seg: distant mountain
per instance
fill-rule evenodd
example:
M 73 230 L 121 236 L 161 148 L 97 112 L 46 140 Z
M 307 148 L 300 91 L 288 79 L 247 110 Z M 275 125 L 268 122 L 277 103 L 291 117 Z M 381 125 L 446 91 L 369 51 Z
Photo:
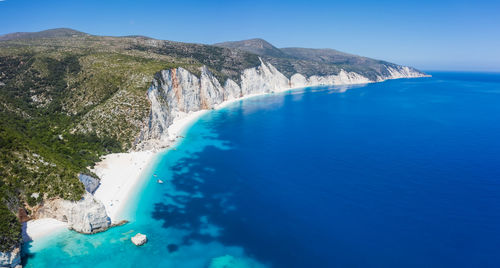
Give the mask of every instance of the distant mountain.
M 358 63 L 360 58 L 366 60 L 370 58 L 368 58 L 346 53 L 332 49 L 317 49 L 293 47 L 285 48 L 277 48 L 265 40 L 258 38 L 252 39 L 237 41 L 231 41 L 213 44 L 216 46 L 242 50 L 262 56 L 286 58 L 291 58 L 301 60 L 318 61 L 328 63 L 343 63 L 347 61 L 353 61 L 353 59 L 358 59 Z
M 216 46 L 242 50 L 255 54 L 263 56 L 278 57 L 287 57 L 287 55 L 282 51 L 263 39 L 255 38 L 256 39 L 251 39 L 239 41 L 232 41 L 213 44 Z
M 387 68 L 388 67 L 398 68 L 399 65 L 383 61 L 355 55 L 331 49 L 322 49 L 300 48 L 293 47 L 287 48 L 278 48 L 263 39 L 248 39 L 250 40 L 234 41 L 213 44 L 216 46 L 240 50 L 256 54 L 273 64 L 277 68 L 286 75 L 292 75 L 295 73 L 301 73 L 307 76 L 316 75 L 326 75 L 338 73 L 342 69 L 346 71 L 351 71 L 356 72 L 373 80 L 376 80 L 378 76 L 384 76 L 389 74 Z
M 281 48 L 280 50 L 285 54 L 296 59 L 302 60 L 315 61 L 322 62 L 330 64 L 363 64 L 370 61 L 380 62 L 376 60 L 365 57 L 359 56 L 347 53 L 332 49 L 315 49 L 305 48 L 291 47 L 289 48 Z
M 32 39 L 55 38 L 73 37 L 82 36 L 87 36 L 88 34 L 82 32 L 67 28 L 56 28 L 58 29 L 53 29 L 37 32 L 19 32 L 11 33 L 3 35 L 0 35 L 0 41 L 14 40 L 25 39 Z

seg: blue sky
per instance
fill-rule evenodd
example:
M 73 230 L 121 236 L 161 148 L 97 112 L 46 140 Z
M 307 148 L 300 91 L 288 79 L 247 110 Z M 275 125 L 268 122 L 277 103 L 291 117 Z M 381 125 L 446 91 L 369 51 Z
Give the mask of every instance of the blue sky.
M 78 1 L 0 0 L 0 34 L 21 31 L 37 31 L 52 28 L 67 27 L 97 35 L 123 35 L 140 34 L 160 39 L 211 44 L 217 42 L 262 37 L 280 48 L 294 46 L 320 48 L 333 48 L 343 51 L 413 66 L 426 70 L 457 70 L 500 71 L 500 1 L 446 1 L 433 0 L 409 1 L 383 0 L 375 1 L 360 0 L 328 1 L 319 0 L 283 1 L 240 0 L 226 1 L 160 1 L 154 0 L 134 1 L 96 0 Z

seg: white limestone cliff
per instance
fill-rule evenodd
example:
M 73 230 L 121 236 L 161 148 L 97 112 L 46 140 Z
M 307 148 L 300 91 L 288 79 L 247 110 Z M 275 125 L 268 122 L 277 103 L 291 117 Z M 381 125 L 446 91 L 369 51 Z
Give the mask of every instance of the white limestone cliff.
M 106 212 L 104 205 L 92 195 L 90 193 L 86 192 L 82 199 L 78 201 L 69 201 L 61 199 L 48 200 L 36 213 L 37 218 L 53 218 L 67 223 L 69 228 L 81 233 L 91 234 L 105 230 L 111 226 L 111 221 Z
M 225 102 L 249 95 L 262 94 L 287 90 L 293 88 L 327 85 L 342 85 L 363 84 L 384 81 L 390 79 L 421 77 L 426 75 L 416 70 L 403 66 L 392 67 L 386 66 L 388 75 L 380 76 L 374 81 L 357 73 L 341 70 L 337 75 L 319 76 L 315 75 L 308 78 L 301 74 L 295 74 L 289 79 L 269 63 L 264 62 L 261 58 L 259 67 L 246 69 L 241 74 L 241 81 L 239 85 L 229 78 L 223 86 L 205 66 L 201 68 L 200 78 L 181 67 L 162 71 L 157 74 L 148 91 L 147 95 L 151 105 L 150 115 L 137 141 L 136 150 L 156 149 L 168 146 L 177 137 L 169 135 L 168 127 L 175 121 L 183 119 L 190 113 L 202 110 L 212 109 Z

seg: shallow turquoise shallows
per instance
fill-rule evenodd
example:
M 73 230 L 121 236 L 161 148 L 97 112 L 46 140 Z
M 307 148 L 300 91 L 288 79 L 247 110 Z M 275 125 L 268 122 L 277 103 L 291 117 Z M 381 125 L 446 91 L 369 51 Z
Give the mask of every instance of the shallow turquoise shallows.
M 89 236 L 65 230 L 49 238 L 26 245 L 27 267 L 344 267 L 500 267 L 500 74 L 456 73 L 433 73 L 433 78 L 405 79 L 352 87 L 327 87 L 309 88 L 247 99 L 216 111 L 210 111 L 189 129 L 177 149 L 162 154 L 144 175 L 144 182 L 126 210 L 131 222 L 103 233 Z M 134 246 L 129 238 L 138 232 L 146 234 L 150 242 L 141 247 Z M 165 184 L 157 184 L 159 177 Z

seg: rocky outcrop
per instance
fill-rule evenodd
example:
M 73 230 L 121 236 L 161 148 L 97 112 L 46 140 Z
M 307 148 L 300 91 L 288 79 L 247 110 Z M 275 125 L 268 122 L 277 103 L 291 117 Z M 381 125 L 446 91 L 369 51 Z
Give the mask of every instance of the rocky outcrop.
M 132 243 L 133 243 L 137 246 L 141 246 L 145 244 L 147 242 L 147 238 L 146 235 L 139 233 L 137 234 L 131 238 Z
M 12 251 L 6 252 L 0 252 L 0 267 L 17 267 L 15 268 L 21 267 L 21 252 L 19 247 L 15 247 Z
M 82 182 L 83 183 L 86 191 L 92 194 L 94 194 L 98 187 L 99 187 L 100 183 L 99 179 L 93 177 L 89 175 L 84 174 L 80 174 L 78 175 L 80 182 Z
M 111 221 L 106 212 L 104 205 L 92 195 L 90 193 L 86 192 L 82 199 L 76 202 L 59 199 L 50 200 L 44 203 L 42 207 L 36 211 L 36 218 L 53 218 L 68 223 L 68 228 L 72 229 L 78 232 L 88 234 L 99 232 L 108 229 L 111 225 Z
M 319 76 L 315 75 L 307 77 L 301 74 L 295 74 L 288 78 L 276 69 L 272 64 L 265 62 L 261 58 L 259 67 L 246 69 L 241 74 L 240 84 L 230 79 L 226 80 L 223 86 L 205 66 L 201 68 L 200 78 L 181 67 L 162 71 L 157 73 L 147 94 L 152 107 L 146 124 L 143 128 L 140 136 L 136 142 L 136 150 L 149 149 L 168 146 L 171 141 L 175 139 L 175 135 L 169 137 L 168 128 L 175 120 L 184 117 L 191 112 L 214 108 L 221 103 L 249 95 L 282 91 L 292 88 L 327 85 L 339 85 L 362 84 L 383 81 L 389 79 L 421 77 L 426 75 L 412 68 L 403 66 L 385 66 L 387 75 L 379 75 L 374 81 L 357 73 L 341 70 L 337 75 Z

